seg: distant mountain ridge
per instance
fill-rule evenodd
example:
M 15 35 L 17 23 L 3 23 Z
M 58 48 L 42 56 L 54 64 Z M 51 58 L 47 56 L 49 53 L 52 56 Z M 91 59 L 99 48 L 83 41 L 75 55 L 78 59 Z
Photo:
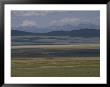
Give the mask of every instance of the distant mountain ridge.
M 79 37 L 100 37 L 100 30 L 98 29 L 81 29 L 77 30 L 65 31 L 63 31 L 59 30 L 61 31 L 53 31 L 45 33 L 36 33 L 23 31 L 17 30 L 12 30 L 11 35 L 14 36 L 19 36 L 32 35 L 37 35 L 35 36 L 39 35 L 38 36 L 42 35 L 47 36 L 66 36 Z
M 11 30 L 11 35 L 14 36 L 20 36 L 31 35 L 35 35 L 37 33 L 33 33 L 25 31 L 15 30 Z

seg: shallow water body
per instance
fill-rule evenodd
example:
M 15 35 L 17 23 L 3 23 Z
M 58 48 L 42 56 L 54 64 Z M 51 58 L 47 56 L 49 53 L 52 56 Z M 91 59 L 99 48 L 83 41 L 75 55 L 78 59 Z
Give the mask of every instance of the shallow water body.
M 38 49 L 34 48 L 36 49 L 32 48 L 27 48 L 23 49 L 12 49 L 12 56 L 11 54 L 12 58 L 15 57 L 31 57 L 29 58 L 33 57 L 37 57 L 35 58 L 40 57 L 96 57 L 100 56 L 100 49 L 74 49 L 62 50 L 48 49 L 40 49 L 36 48 Z

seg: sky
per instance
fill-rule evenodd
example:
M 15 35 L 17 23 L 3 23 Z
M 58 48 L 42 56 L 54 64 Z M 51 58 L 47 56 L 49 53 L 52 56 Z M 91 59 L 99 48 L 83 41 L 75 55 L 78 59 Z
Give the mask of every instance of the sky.
M 26 11 L 24 10 L 25 11 L 21 10 L 17 11 L 18 10 L 12 10 L 11 13 L 11 27 L 22 27 L 26 28 L 29 27 L 27 28 L 32 27 L 36 27 L 36 29 L 39 28 L 44 28 L 54 26 L 63 26 L 68 24 L 74 26 L 78 26 L 80 24 L 88 24 L 100 26 L 100 11 L 66 11 L 62 10 L 64 11 L 53 10 L 55 11 L 51 10 L 52 11 L 44 10 L 45 11 L 41 10 L 43 11 L 31 10 Z

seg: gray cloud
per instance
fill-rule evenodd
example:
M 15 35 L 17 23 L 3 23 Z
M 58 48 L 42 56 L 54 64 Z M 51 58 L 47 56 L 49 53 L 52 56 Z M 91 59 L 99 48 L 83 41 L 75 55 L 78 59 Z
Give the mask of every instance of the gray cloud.
M 29 20 L 23 20 L 21 24 L 21 26 L 26 27 L 38 26 L 37 25 L 37 23 L 35 21 Z
M 12 11 L 12 15 L 15 16 L 44 16 L 50 13 L 49 11 Z
M 80 19 L 78 18 L 62 18 L 64 19 L 56 20 L 51 21 L 49 25 L 51 26 L 56 25 L 57 26 L 61 26 L 67 24 L 71 24 L 78 25 L 80 21 Z

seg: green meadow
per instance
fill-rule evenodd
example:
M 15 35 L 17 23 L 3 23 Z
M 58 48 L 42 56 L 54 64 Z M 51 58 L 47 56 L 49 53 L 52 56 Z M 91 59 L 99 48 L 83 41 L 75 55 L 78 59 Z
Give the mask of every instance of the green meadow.
M 12 60 L 12 70 L 11 74 L 13 74 L 10 76 L 19 77 L 96 77 L 100 76 L 100 61 L 98 57 L 90 58 L 69 58 L 63 57 L 65 58 L 60 58 L 56 57 L 58 58 L 41 58 L 33 59 L 35 58 L 31 59 L 17 59 L 17 58 Z

